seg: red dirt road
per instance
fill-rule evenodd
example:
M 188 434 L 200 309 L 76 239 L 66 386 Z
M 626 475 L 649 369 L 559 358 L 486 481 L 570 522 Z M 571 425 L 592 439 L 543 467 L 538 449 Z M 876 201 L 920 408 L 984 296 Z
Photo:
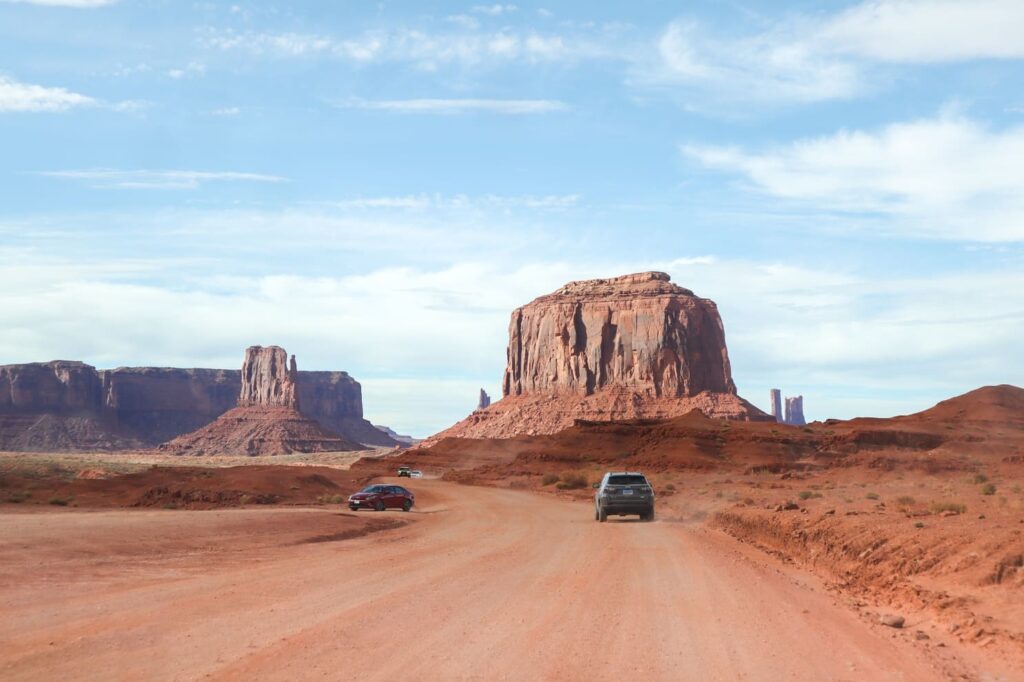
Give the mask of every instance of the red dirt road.
M 421 505 L 412 513 L 365 514 L 412 523 L 360 537 L 336 540 L 360 522 L 331 509 L 269 509 L 226 511 L 0 511 L 0 679 L 148 679 L 593 680 L 632 678 L 666 680 L 934 680 L 945 676 L 927 652 L 862 621 L 809 579 L 784 571 L 712 530 L 672 521 L 594 523 L 590 506 L 529 493 L 420 480 L 410 483 Z M 154 538 L 167 538 L 158 552 Z M 138 554 L 139 543 L 154 550 Z

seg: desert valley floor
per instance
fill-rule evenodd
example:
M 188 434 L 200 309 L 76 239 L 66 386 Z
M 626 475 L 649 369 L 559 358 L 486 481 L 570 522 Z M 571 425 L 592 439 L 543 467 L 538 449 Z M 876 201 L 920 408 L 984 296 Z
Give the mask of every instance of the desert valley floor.
M 0 512 L 0 609 L 0 679 L 56 679 L 458 679 L 646 679 L 857 680 L 1021 679 L 1020 658 L 961 643 L 928 609 L 909 610 L 904 629 L 880 626 L 876 610 L 777 556 L 765 554 L 704 523 L 721 498 L 697 492 L 667 499 L 653 524 L 621 519 L 595 524 L 590 503 L 571 496 L 419 479 L 407 483 L 418 495 L 414 512 L 352 513 L 339 504 L 287 507 L 263 505 L 202 510 L 98 508 L 6 504 Z M 322 482 L 324 467 L 256 467 L 230 469 L 284 471 L 288 490 Z M 336 471 L 335 480 L 351 483 L 348 471 Z

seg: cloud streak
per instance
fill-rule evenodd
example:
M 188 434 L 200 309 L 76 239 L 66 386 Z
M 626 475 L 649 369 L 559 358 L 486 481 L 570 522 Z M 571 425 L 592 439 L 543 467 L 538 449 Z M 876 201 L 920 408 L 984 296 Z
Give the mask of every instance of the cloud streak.
M 480 99 L 470 98 L 462 99 L 428 98 L 393 100 L 367 100 L 358 98 L 345 100 L 336 104 L 339 108 L 389 111 L 403 113 L 418 113 L 451 114 L 475 112 L 481 112 L 511 115 L 537 114 L 564 111 L 570 108 L 565 103 L 557 100 L 517 99 Z
M 40 6 L 61 7 L 87 9 L 99 8 L 115 4 L 120 0 L 0 0 L 1 3 L 16 4 L 28 4 Z
M 50 171 L 39 172 L 38 175 L 63 179 L 84 181 L 97 188 L 108 189 L 147 189 L 168 190 L 195 189 L 208 182 L 250 182 L 273 183 L 288 182 L 287 178 L 274 175 L 244 172 L 224 171 L 217 172 L 189 170 L 123 170 L 103 168 L 95 169 Z

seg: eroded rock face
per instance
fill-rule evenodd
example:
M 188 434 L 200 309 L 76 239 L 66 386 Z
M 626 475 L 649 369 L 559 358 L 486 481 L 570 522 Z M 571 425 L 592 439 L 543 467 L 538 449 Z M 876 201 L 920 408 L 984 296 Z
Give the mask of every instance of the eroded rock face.
M 613 278 L 573 282 L 512 312 L 503 389 L 503 396 L 563 393 L 587 396 L 607 388 L 624 388 L 644 398 L 677 398 L 694 396 L 704 391 L 735 394 L 721 319 L 714 303 L 670 282 L 667 273 L 647 272 Z
M 299 404 L 296 386 L 297 372 L 296 362 L 293 355 L 290 360 L 284 349 L 278 346 L 252 346 L 247 348 L 242 370 L 242 383 L 238 403 L 238 407 L 288 407 L 298 409 Z
M 737 419 L 771 419 L 735 393 L 721 318 L 714 303 L 672 283 L 666 273 L 646 272 L 615 278 L 573 282 L 512 312 L 502 400 L 472 413 L 468 418 L 434 437 L 505 438 L 521 434 L 549 434 L 572 426 L 576 420 L 607 421 L 674 417 L 698 410 L 707 416 Z

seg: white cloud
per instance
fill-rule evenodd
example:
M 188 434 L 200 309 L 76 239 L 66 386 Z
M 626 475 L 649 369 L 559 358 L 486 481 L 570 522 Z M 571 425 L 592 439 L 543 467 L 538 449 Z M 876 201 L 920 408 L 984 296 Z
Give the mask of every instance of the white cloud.
M 475 30 L 480 27 L 480 20 L 465 14 L 449 15 L 445 19 L 447 22 L 458 25 L 466 29 Z
M 239 115 L 241 113 L 241 109 L 238 107 L 223 107 L 215 109 L 210 112 L 212 115 L 219 116 L 230 117 Z
M 738 174 L 758 191 L 811 210 L 880 215 L 888 221 L 881 228 L 920 235 L 975 241 L 1024 241 L 1024 140 L 1024 125 L 995 131 L 973 120 L 952 116 L 894 124 L 876 131 L 843 131 L 758 152 L 729 147 L 685 146 L 682 152 L 705 166 Z
M 927 63 L 989 58 L 993 59 L 1024 58 L 1024 3 L 1016 0 L 872 0 L 847 9 L 821 26 L 815 38 L 822 48 L 884 62 Z
M 227 51 L 240 50 L 256 55 L 297 58 L 323 57 L 345 60 L 358 64 L 385 63 L 408 63 L 425 70 L 432 70 L 444 65 L 477 66 L 490 63 L 506 63 L 519 61 L 527 63 L 546 63 L 607 56 L 610 50 L 596 42 L 557 35 L 507 29 L 496 31 L 478 31 L 463 18 L 457 16 L 447 18 L 469 30 L 444 33 L 434 33 L 406 28 L 365 32 L 359 35 L 344 38 L 306 33 L 265 33 L 206 30 L 201 39 L 205 46 Z
M 0 0 L 0 2 L 4 2 L 12 4 L 29 4 L 43 6 L 78 8 L 96 8 L 108 6 L 115 4 L 120 0 Z
M 453 99 L 433 98 L 394 100 L 367 100 L 354 98 L 337 103 L 338 108 L 347 108 L 392 111 L 406 113 L 463 113 L 477 111 L 504 114 L 533 114 L 563 111 L 569 107 L 564 103 L 556 100 L 469 99 Z
M 509 208 L 546 209 L 563 209 L 576 206 L 580 198 L 579 194 L 560 195 L 520 196 L 506 196 L 489 194 L 475 197 L 466 195 L 443 196 L 436 194 L 418 194 L 414 195 L 371 197 L 363 197 L 330 202 L 329 205 L 342 209 L 369 210 L 381 209 L 388 210 L 409 210 L 446 209 L 450 210 L 473 209 L 483 210 Z
M 140 101 L 131 101 L 109 102 L 71 91 L 61 87 L 50 87 L 19 82 L 0 73 L 0 113 L 27 112 L 62 112 L 77 108 L 100 108 L 120 112 L 136 112 L 147 107 L 148 103 Z
M 851 98 L 865 91 L 869 82 L 879 82 L 872 72 L 887 65 L 940 63 L 976 59 L 1024 59 L 1024 3 L 1014 0 L 869 0 L 827 17 L 791 14 L 756 33 L 738 36 L 715 35 L 710 28 L 685 18 L 670 23 L 657 42 L 658 59 L 653 63 L 638 61 L 632 78 L 640 84 L 698 87 L 725 99 L 761 100 L 771 102 L 805 102 Z
M 781 40 L 771 33 L 743 39 L 727 40 L 712 38 L 704 27 L 695 22 L 677 21 L 669 25 L 658 41 L 659 67 L 652 73 L 636 75 L 640 81 L 672 85 L 689 84 L 749 99 L 770 100 L 787 100 L 804 102 L 851 97 L 861 89 L 860 77 L 856 68 L 832 56 L 818 53 L 803 44 Z
M 517 6 L 512 4 L 493 4 L 489 5 L 477 5 L 472 8 L 472 11 L 481 14 L 493 16 L 499 16 L 517 11 Z
M 61 87 L 51 87 L 22 83 L 0 74 L 0 112 L 58 112 L 77 107 L 89 107 L 98 106 L 101 102 L 91 97 L 73 92 Z
M 53 171 L 39 172 L 40 175 L 57 178 L 87 181 L 93 187 L 107 189 L 197 189 L 202 183 L 217 181 L 244 182 L 287 182 L 286 178 L 273 175 L 242 172 L 218 172 L 187 170 L 124 170 L 99 168 L 95 169 Z
M 197 61 L 190 61 L 186 66 L 178 68 L 172 68 L 167 71 L 167 75 L 174 79 L 181 79 L 191 77 L 200 77 L 205 75 L 207 68 L 205 64 Z

